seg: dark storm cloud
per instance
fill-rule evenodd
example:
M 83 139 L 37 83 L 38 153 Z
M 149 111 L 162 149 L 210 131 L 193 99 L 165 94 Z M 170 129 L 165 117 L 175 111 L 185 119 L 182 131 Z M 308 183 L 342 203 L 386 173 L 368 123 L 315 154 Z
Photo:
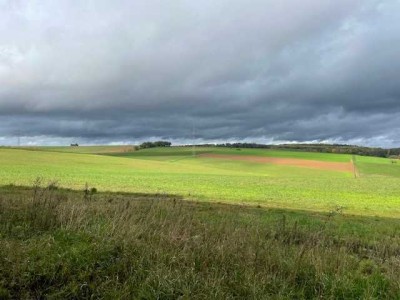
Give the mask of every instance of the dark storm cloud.
M 192 132 L 194 125 L 196 141 L 228 141 L 239 140 L 265 142 L 294 141 L 332 141 L 387 146 L 400 146 L 400 2 L 393 0 L 382 1 L 364 0 L 323 1 L 319 0 L 288 1 L 245 0 L 199 1 L 8 1 L 0 0 L 0 144 L 13 144 L 17 135 L 21 135 L 26 143 L 64 143 L 70 141 L 90 143 L 134 142 L 152 138 L 167 138 L 181 143 L 193 141 Z

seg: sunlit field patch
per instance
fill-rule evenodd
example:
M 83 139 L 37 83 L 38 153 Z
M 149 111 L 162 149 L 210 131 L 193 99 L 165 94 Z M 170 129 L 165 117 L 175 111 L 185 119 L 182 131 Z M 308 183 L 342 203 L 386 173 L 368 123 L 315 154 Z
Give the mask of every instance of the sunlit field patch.
M 388 159 L 371 158 L 358 156 L 355 163 L 358 170 L 357 178 L 350 172 L 340 172 L 329 170 L 310 169 L 287 165 L 265 164 L 242 160 L 212 159 L 201 154 L 236 155 L 298 159 L 327 162 L 349 163 L 352 157 L 348 155 L 286 151 L 274 151 L 254 149 L 224 149 L 212 147 L 205 148 L 171 147 L 101 155 L 74 153 L 64 153 L 49 151 L 45 148 L 35 151 L 8 149 L 0 149 L 0 184 L 30 185 L 38 176 L 48 181 L 57 180 L 61 186 L 76 189 L 82 189 L 86 182 L 102 191 L 113 191 L 159 193 L 171 193 L 180 195 L 186 199 L 243 204 L 317 211 L 330 211 L 340 206 L 345 213 L 364 215 L 375 215 L 396 217 L 400 215 L 399 191 L 400 165 L 394 164 Z M 75 147 L 82 152 L 88 151 L 85 147 Z

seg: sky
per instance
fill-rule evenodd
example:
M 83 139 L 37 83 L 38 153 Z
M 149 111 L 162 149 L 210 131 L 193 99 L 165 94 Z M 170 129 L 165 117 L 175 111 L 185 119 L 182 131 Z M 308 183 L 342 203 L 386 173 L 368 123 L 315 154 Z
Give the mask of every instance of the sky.
M 134 144 L 149 140 L 167 139 L 177 144 L 211 142 L 247 142 L 270 143 L 295 142 L 326 142 L 400 148 L 400 0 L 173 0 L 169 1 L 155 0 L 87 0 L 0 0 L 0 145 L 16 145 L 19 139 L 22 145 L 115 144 Z

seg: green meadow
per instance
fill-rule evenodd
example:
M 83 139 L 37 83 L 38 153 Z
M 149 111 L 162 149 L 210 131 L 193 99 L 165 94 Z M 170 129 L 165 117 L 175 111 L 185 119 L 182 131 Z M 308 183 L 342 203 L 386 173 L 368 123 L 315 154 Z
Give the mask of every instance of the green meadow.
M 93 154 L 104 154 L 116 152 L 122 152 L 135 150 L 133 146 L 87 146 L 81 147 L 67 146 L 69 147 L 61 146 L 42 146 L 40 147 L 20 147 L 16 149 L 20 149 L 33 151 L 37 151 L 60 152 L 70 153 Z
M 389 159 L 321 153 L 204 147 L 197 148 L 181 147 L 146 149 L 135 151 L 133 147 L 58 147 L 0 148 L 0 299 L 400 299 L 399 255 L 400 251 L 400 164 Z M 332 163 L 355 163 L 355 171 L 326 170 L 238 159 L 238 157 L 294 159 Z M 228 155 L 210 157 L 210 154 Z
M 352 172 L 313 169 L 267 163 L 201 157 L 205 153 L 303 159 L 319 161 L 348 162 L 353 158 L 349 155 L 253 149 L 196 148 L 194 153 L 192 147 L 157 148 L 126 152 L 116 152 L 111 147 L 108 153 L 106 147 L 75 147 L 72 154 L 67 152 L 71 147 L 48 148 L 44 147 L 37 149 L 0 149 L 0 184 L 30 185 L 39 176 L 45 181 L 56 180 L 61 187 L 79 190 L 87 183 L 100 191 L 175 194 L 191 200 L 257 205 L 269 207 L 329 212 L 338 208 L 349 214 L 392 217 L 400 216 L 400 183 L 400 165 L 388 159 L 356 156 L 355 161 L 358 175 L 356 179 Z M 93 154 L 93 149 L 102 151 L 102 155 Z

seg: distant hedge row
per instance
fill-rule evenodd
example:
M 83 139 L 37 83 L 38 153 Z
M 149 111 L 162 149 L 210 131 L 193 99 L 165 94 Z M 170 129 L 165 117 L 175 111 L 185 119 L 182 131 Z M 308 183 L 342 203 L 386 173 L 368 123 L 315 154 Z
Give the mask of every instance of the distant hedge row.
M 336 153 L 357 155 L 381 157 L 396 158 L 400 158 L 400 148 L 390 148 L 390 149 L 371 147 L 367 147 L 343 144 L 286 144 L 274 145 L 251 143 L 223 143 L 221 144 L 200 144 L 195 146 L 219 147 L 236 148 L 258 148 L 265 149 L 286 150 L 331 153 Z M 154 142 L 145 142 L 140 145 L 138 149 L 142 149 L 158 147 L 171 147 L 171 142 L 165 141 L 156 141 Z M 186 146 L 192 146 L 191 144 Z
M 388 148 L 366 147 L 353 145 L 341 144 L 289 144 L 271 145 L 267 144 L 247 143 L 224 143 L 220 144 L 200 144 L 195 146 L 215 147 L 238 148 L 248 148 L 267 149 L 284 150 L 303 151 L 310 152 L 333 153 L 347 154 L 367 156 L 394 158 L 400 159 L 400 148 Z
M 241 148 L 261 148 L 283 150 L 295 150 L 313 152 L 336 153 L 359 155 L 369 156 L 386 157 L 390 157 L 392 158 L 400 156 L 400 148 L 393 148 L 389 149 L 369 147 L 356 146 L 352 145 L 340 144 L 290 144 L 272 145 L 268 145 L 252 143 L 226 143 L 215 145 L 218 147 Z

